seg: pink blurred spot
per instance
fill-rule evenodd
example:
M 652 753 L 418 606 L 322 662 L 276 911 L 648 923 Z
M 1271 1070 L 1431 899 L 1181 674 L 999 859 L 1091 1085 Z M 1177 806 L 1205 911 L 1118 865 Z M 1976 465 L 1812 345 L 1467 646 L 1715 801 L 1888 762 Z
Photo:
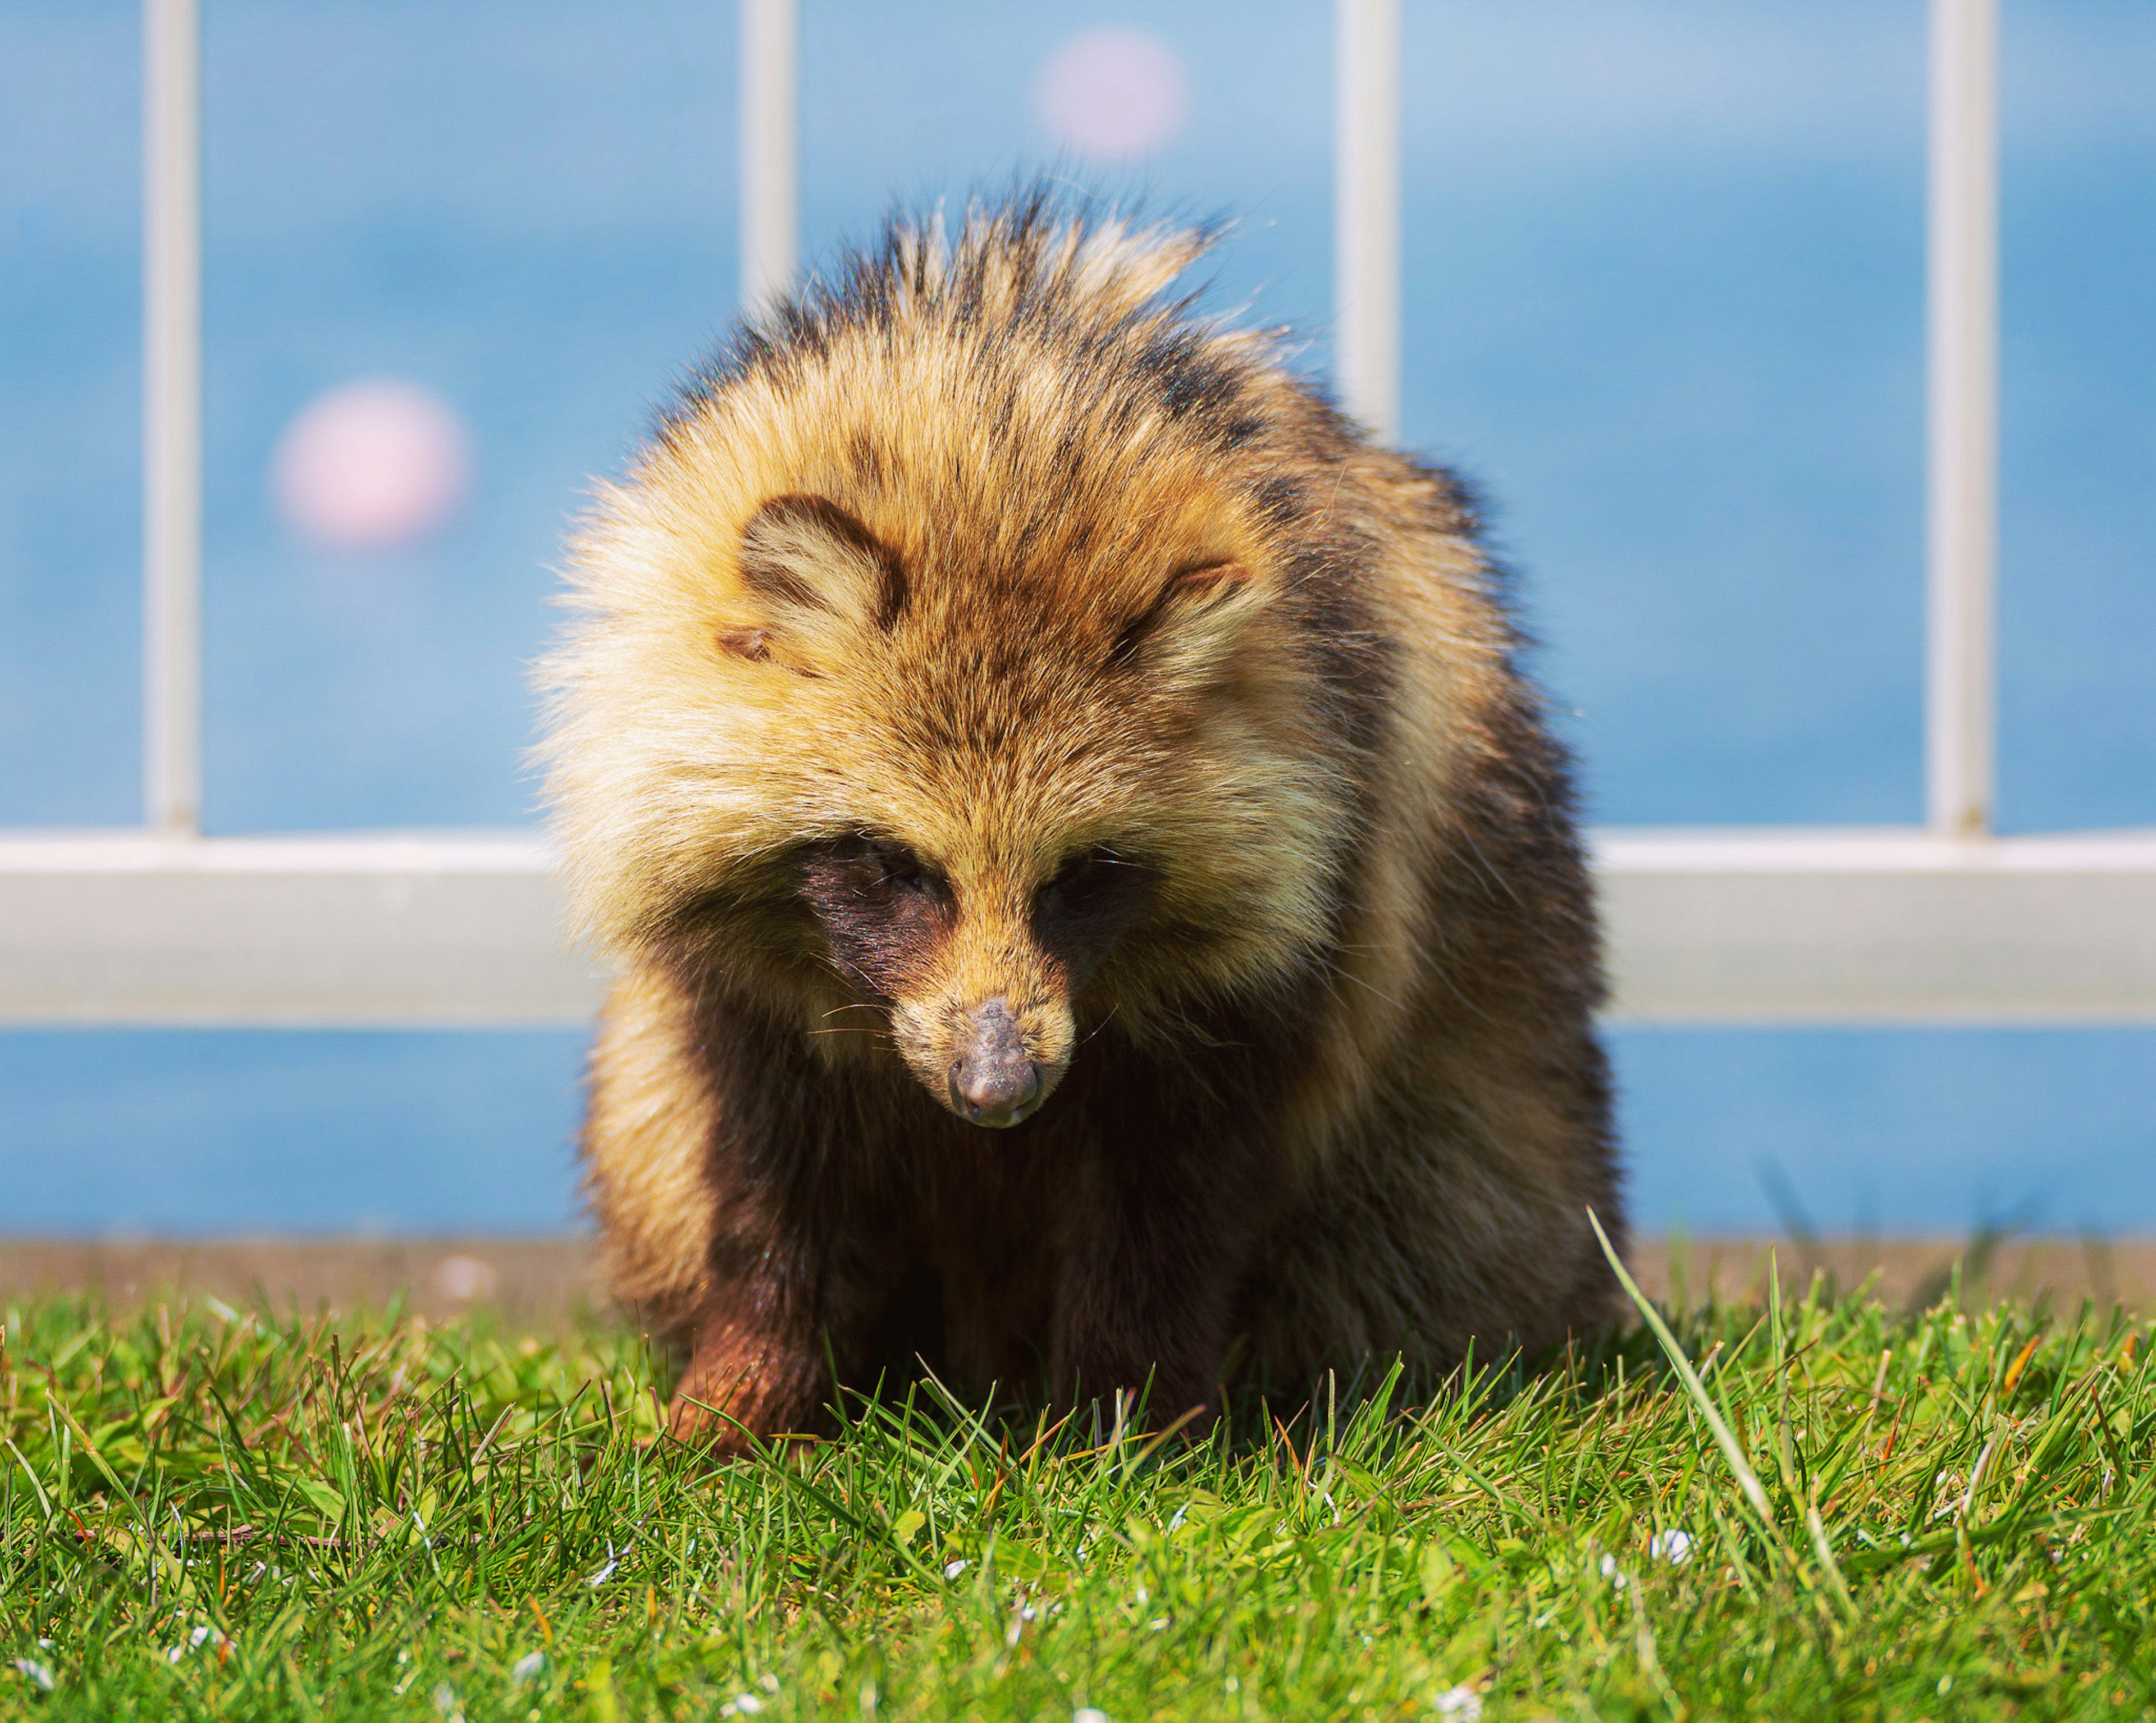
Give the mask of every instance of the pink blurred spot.
M 1060 142 L 1093 157 L 1123 160 L 1148 156 L 1163 147 L 1183 126 L 1188 107 L 1187 82 L 1182 64 L 1173 50 L 1157 37 L 1132 30 L 1108 29 L 1077 35 L 1061 44 L 1045 66 L 1035 91 L 1036 110 L 1042 124 Z
M 443 526 L 465 495 L 471 471 L 466 429 L 456 413 L 439 398 L 413 384 L 388 379 L 370 379 L 345 385 L 319 396 L 293 419 L 280 439 L 273 460 L 273 488 L 281 512 L 295 531 L 319 544 L 338 548 L 387 548 L 423 540 Z

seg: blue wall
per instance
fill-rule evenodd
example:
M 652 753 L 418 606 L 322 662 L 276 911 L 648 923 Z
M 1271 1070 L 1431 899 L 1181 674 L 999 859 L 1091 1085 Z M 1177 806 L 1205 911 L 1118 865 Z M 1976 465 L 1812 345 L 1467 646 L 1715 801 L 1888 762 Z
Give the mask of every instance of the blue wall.
M 1407 435 L 1484 482 L 1602 822 L 1911 821 L 1920 815 L 1922 6 L 1899 3 L 1460 1 L 1409 8 L 1407 44 Z M 549 565 L 588 476 L 617 466 L 670 377 L 725 325 L 736 280 L 732 15 L 724 6 L 208 1 L 206 51 L 208 823 L 217 831 L 524 821 L 533 815 L 523 667 L 548 629 Z M 2156 822 L 2156 412 L 2155 13 L 2113 0 L 2009 0 L 2005 37 L 2002 823 L 2017 831 Z M 0 824 L 129 823 L 138 807 L 139 52 L 131 4 L 0 4 Z M 0 1034 L 0 1228 L 541 1227 L 571 1219 L 576 1040 L 564 1035 Z M 1953 1227 L 2028 1204 L 2054 1225 L 2156 1223 L 2156 1035 L 1632 1031 L 1615 1038 L 1641 1217 L 1711 1227 L 1771 1222 L 1758 1167 L 1776 1165 L 1824 1225 Z M 1029 92 L 1055 45 L 1081 28 L 1142 24 L 1179 51 L 1192 88 L 1190 124 L 1154 161 L 1088 178 L 1241 219 L 1216 270 L 1220 302 L 1297 328 L 1313 368 L 1327 361 L 1330 92 L 1325 8 L 1192 0 L 1118 10 L 806 0 L 803 223 L 812 254 L 866 224 L 890 192 L 926 197 L 1051 158 Z M 476 492 L 443 537 L 393 555 L 332 555 L 290 537 L 270 508 L 264 474 L 280 430 L 322 389 L 376 373 L 413 378 L 453 402 L 474 429 Z

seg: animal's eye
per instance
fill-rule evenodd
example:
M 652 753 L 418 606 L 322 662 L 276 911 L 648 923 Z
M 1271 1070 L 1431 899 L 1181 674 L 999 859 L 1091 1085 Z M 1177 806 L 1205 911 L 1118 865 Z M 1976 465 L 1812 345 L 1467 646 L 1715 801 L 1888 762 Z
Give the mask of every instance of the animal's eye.
M 797 890 L 825 913 L 880 914 L 908 912 L 921 905 L 947 911 L 953 903 L 952 890 L 940 869 L 903 845 L 865 831 L 824 838 L 802 847 L 794 862 Z
M 875 870 L 877 886 L 885 890 L 940 897 L 945 889 L 940 873 L 906 846 L 892 841 L 870 839 L 863 842 L 864 861 Z

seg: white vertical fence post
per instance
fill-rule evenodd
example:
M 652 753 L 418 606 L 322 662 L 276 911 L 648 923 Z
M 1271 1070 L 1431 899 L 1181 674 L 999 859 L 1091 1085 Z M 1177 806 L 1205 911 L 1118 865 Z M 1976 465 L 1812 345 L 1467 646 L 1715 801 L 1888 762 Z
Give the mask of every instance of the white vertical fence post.
M 795 0 L 740 0 L 741 215 L 742 297 L 744 310 L 754 315 L 793 285 L 797 261 L 798 206 L 798 31 Z
M 196 0 L 145 0 L 144 16 L 144 743 L 145 818 L 151 827 L 176 836 L 198 831 L 201 789 L 200 570 L 201 567 L 201 435 L 199 29 Z
M 1334 299 L 1335 373 L 1341 402 L 1348 412 L 1390 443 L 1400 432 L 1400 97 L 1399 0 L 1336 0 L 1335 284 Z
M 1928 265 L 1928 611 L 1927 775 L 1928 823 L 1941 836 L 1979 836 L 1991 830 L 1994 789 L 1998 366 L 1997 0 L 1931 0 Z

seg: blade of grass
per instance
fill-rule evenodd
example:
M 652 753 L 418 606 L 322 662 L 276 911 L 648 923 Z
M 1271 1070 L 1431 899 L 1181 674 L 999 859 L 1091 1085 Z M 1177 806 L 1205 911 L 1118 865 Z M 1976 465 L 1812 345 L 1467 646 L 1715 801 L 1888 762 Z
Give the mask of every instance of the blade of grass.
M 1707 1424 L 1744 1496 L 1765 1528 L 1779 1540 L 1770 1504 L 1761 1483 L 1743 1457 L 1735 1438 L 1678 1341 L 1623 1264 L 1592 1207 L 1586 1211 L 1604 1253 L 1631 1303 L 1648 1324 L 1694 1404 Z

